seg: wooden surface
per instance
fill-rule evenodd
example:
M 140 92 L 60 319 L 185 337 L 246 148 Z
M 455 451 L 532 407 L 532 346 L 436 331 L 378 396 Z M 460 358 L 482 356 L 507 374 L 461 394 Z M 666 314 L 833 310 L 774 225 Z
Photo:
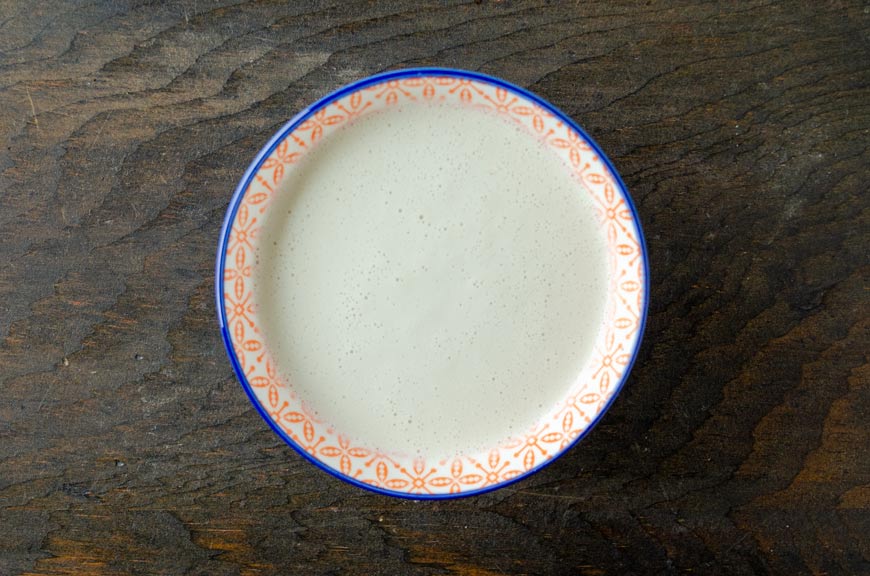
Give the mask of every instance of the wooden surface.
M 0 563 L 0 575 L 241 574 L 848 574 L 870 574 L 870 307 L 868 301 L 870 234 L 870 8 L 860 2 L 508 2 L 446 3 L 382 2 L 31 2 L 0 0 Z M 539 475 L 489 495 L 443 503 L 404 501 L 370 494 L 327 476 L 294 455 L 255 413 L 231 371 L 217 332 L 213 299 L 213 260 L 219 226 L 233 188 L 250 159 L 276 128 L 307 103 L 350 81 L 381 70 L 412 65 L 444 65 L 488 72 L 532 89 L 576 118 L 611 156 L 638 204 L 652 260 L 652 305 L 643 348 L 626 388 L 604 420 L 580 445 Z

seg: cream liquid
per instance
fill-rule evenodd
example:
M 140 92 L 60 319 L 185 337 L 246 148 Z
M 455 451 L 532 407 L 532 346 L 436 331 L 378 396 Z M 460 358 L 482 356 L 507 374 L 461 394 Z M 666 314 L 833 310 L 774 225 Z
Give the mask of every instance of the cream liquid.
M 592 201 L 560 158 L 519 127 L 493 113 L 469 107 L 421 104 L 392 108 L 357 119 L 323 140 L 288 173 L 265 217 L 255 273 L 255 295 L 265 341 L 278 370 L 319 417 L 357 445 L 397 454 L 439 458 L 491 448 L 513 435 L 522 434 L 567 393 L 591 355 L 603 317 L 606 294 L 605 244 Z

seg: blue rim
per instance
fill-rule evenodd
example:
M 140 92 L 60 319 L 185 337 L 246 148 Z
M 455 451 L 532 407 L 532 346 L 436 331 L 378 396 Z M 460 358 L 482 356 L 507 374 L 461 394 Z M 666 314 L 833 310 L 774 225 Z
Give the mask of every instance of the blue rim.
M 235 373 L 255 408 L 275 433 L 304 458 L 322 470 L 348 483 L 379 494 L 415 500 L 434 500 L 459 498 L 483 494 L 515 483 L 547 467 L 587 436 L 609 409 L 619 394 L 635 362 L 644 334 L 649 303 L 649 267 L 646 244 L 637 211 L 624 183 L 610 160 L 584 130 L 565 114 L 547 101 L 528 91 L 498 78 L 475 72 L 446 68 L 428 67 L 404 69 L 373 75 L 350 84 L 322 98 L 299 113 L 283 126 L 260 151 L 248 168 L 232 196 L 221 231 L 218 246 L 215 279 L 218 320 L 225 347 Z M 258 400 L 237 359 L 227 326 L 224 302 L 224 268 L 230 229 L 244 194 L 257 171 L 282 140 L 308 118 L 325 106 L 349 93 L 387 80 L 431 75 L 446 76 L 479 81 L 498 86 L 525 98 L 550 111 L 584 138 L 601 159 L 615 180 L 631 213 L 637 230 L 643 265 L 643 300 L 638 337 L 625 371 L 604 408 L 575 440 L 548 460 L 512 479 L 470 492 L 455 494 L 414 494 L 384 489 L 366 484 L 331 468 L 309 454 L 273 421 Z

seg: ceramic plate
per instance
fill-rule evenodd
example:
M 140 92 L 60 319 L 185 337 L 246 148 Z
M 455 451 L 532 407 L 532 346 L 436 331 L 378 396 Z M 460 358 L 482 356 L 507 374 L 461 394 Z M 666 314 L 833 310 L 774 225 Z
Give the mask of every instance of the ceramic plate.
M 544 467 L 575 444 L 593 427 L 613 401 L 624 382 L 637 352 L 646 317 L 648 286 L 647 258 L 637 214 L 625 187 L 609 160 L 585 132 L 563 113 L 539 97 L 507 82 L 477 73 L 448 69 L 406 69 L 369 77 L 342 88 L 305 109 L 278 131 L 254 159 L 232 197 L 219 241 L 216 276 L 216 296 L 220 327 L 231 363 L 251 402 L 274 431 L 302 456 L 324 470 L 352 484 L 389 495 L 416 498 L 443 498 L 477 494 L 510 484 Z M 406 453 L 363 444 L 341 432 L 341 422 L 323 423 L 287 379 L 280 377 L 262 329 L 265 320 L 255 302 L 258 242 L 267 242 L 260 228 L 277 196 L 286 192 L 282 185 L 304 157 L 348 123 L 390 107 L 423 105 L 428 102 L 484 108 L 510 122 L 558 156 L 577 183 L 577 194 L 591 195 L 595 221 L 606 251 L 607 301 L 591 355 L 570 389 L 553 405 L 541 406 L 536 424 L 494 445 L 448 457 Z

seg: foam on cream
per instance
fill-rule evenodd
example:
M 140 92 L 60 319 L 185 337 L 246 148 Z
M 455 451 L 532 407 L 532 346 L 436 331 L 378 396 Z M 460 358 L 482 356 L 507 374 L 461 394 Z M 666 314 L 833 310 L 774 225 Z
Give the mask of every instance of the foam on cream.
M 265 342 L 280 374 L 321 418 L 357 445 L 398 454 L 438 458 L 490 448 L 526 430 L 565 395 L 589 359 L 603 316 L 607 282 L 604 239 L 590 198 L 559 157 L 518 126 L 490 111 L 454 105 L 418 104 L 366 114 L 325 138 L 290 170 L 265 216 L 258 251 L 254 287 Z

